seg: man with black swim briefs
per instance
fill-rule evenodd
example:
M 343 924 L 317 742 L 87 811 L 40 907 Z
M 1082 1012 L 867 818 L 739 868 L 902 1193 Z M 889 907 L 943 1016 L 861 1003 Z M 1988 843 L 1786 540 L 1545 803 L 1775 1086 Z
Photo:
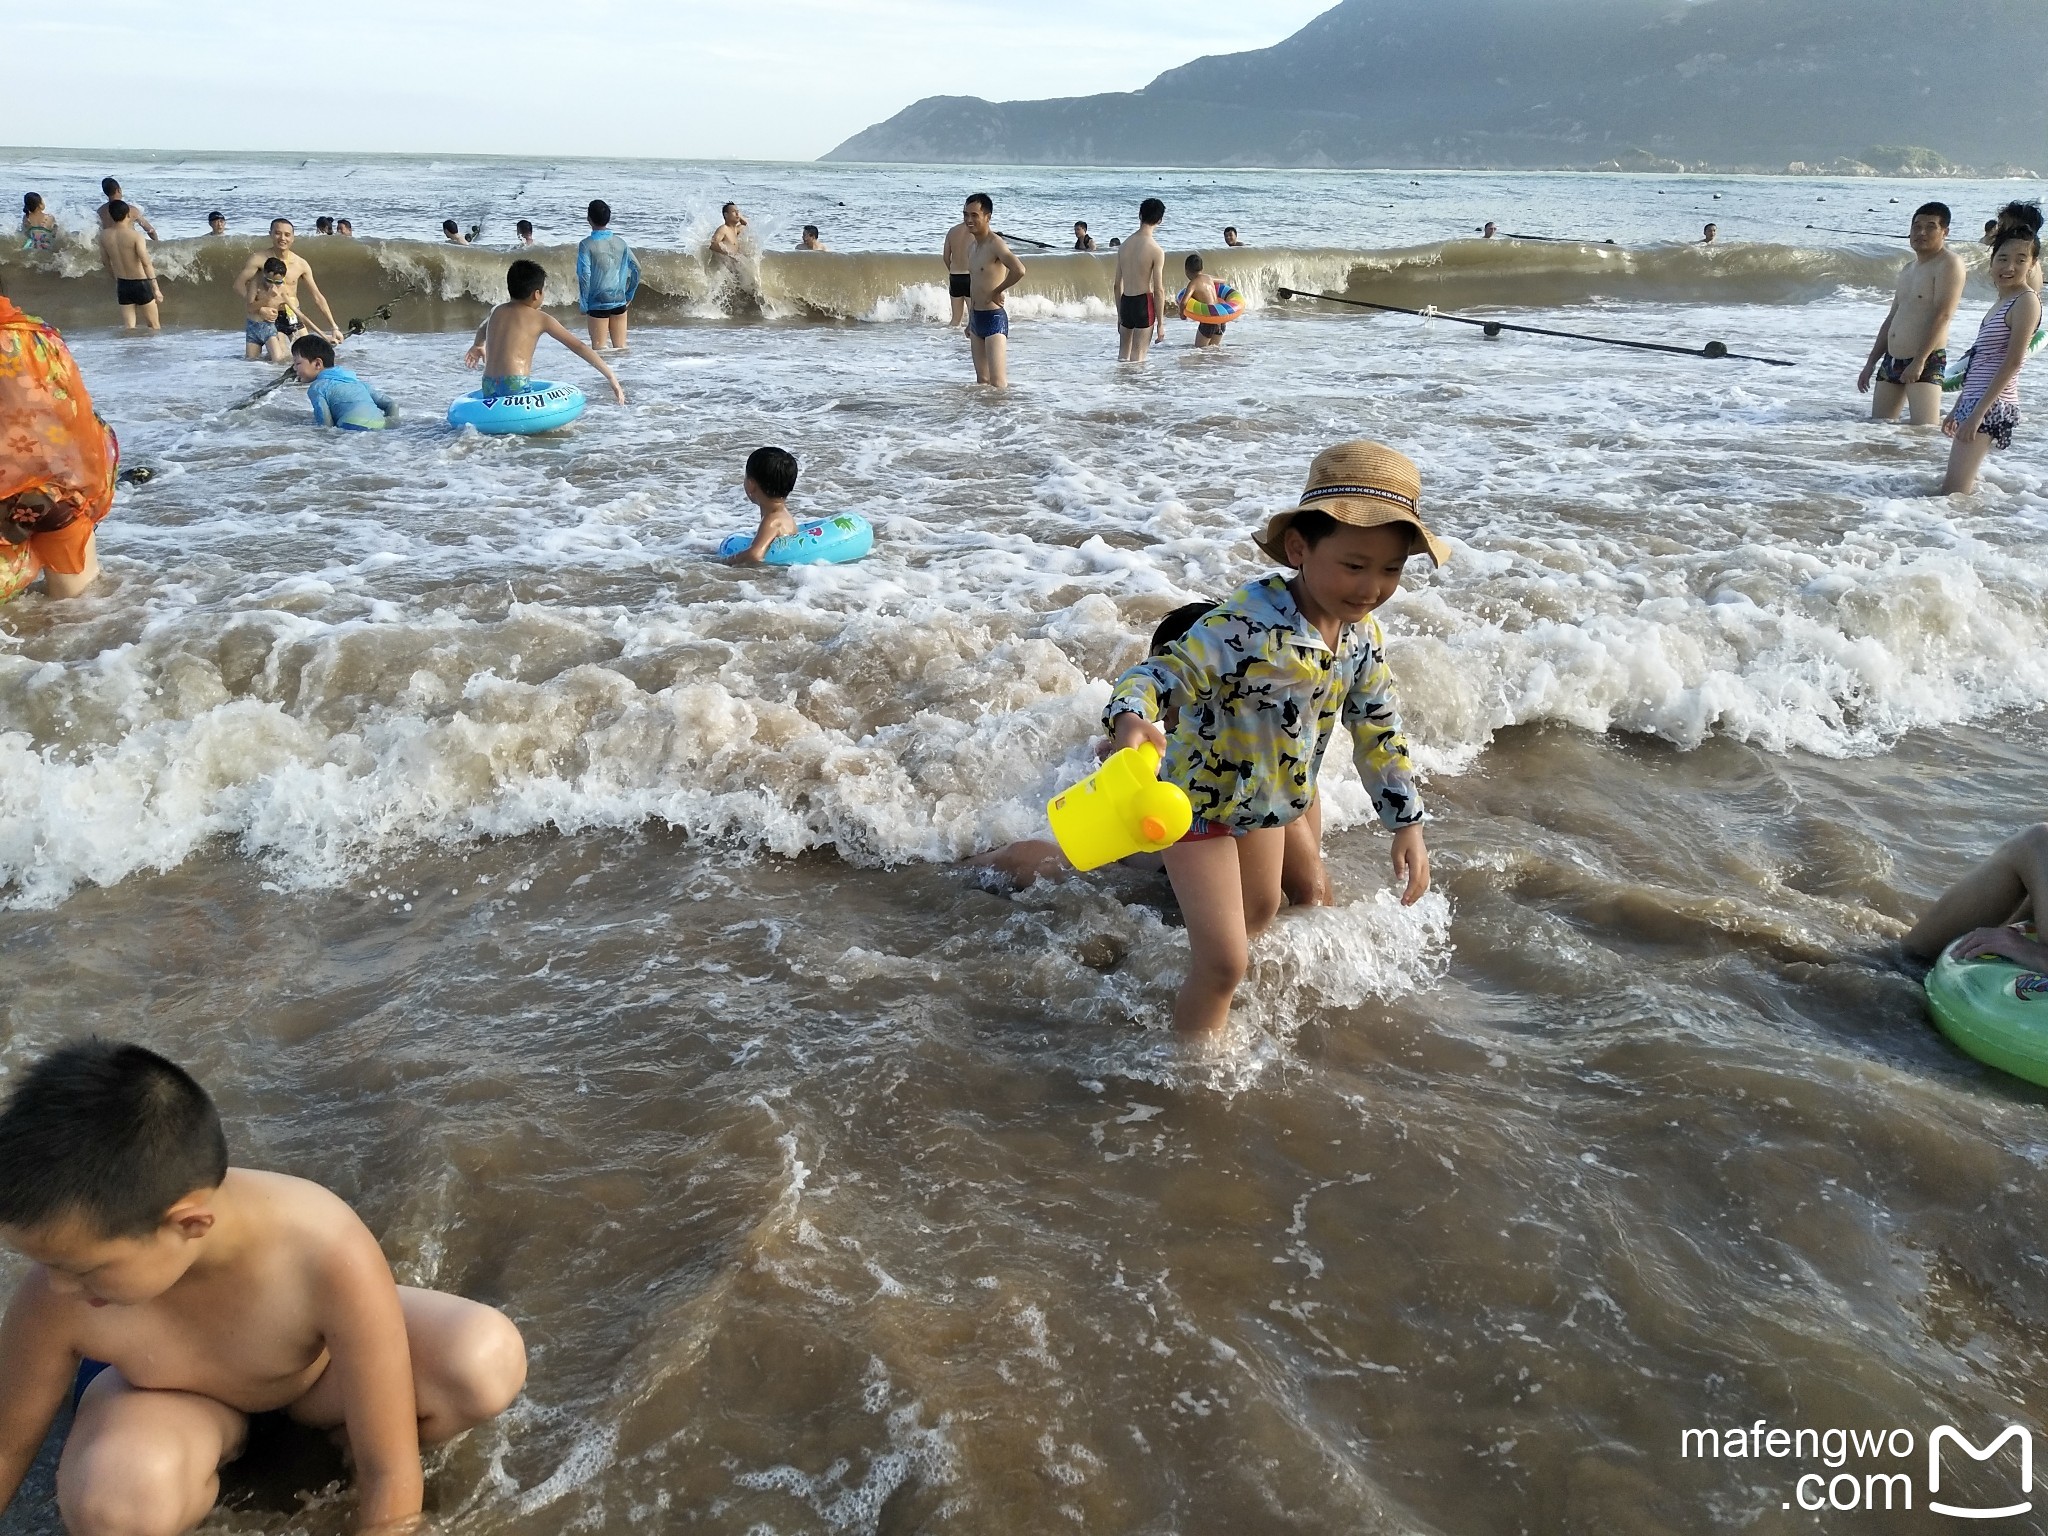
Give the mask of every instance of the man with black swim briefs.
M 139 323 L 154 331 L 160 328 L 158 308 L 161 298 L 148 247 L 128 205 L 117 197 L 107 205 L 105 225 L 97 238 L 104 262 L 116 281 L 116 297 L 126 330 L 135 330 Z
M 1166 294 L 1164 283 L 1164 253 L 1154 233 L 1164 219 L 1165 206 L 1157 197 L 1144 199 L 1139 209 L 1140 228 L 1118 247 L 1114 285 L 1118 321 L 1119 361 L 1136 362 L 1145 360 L 1153 340 L 1163 341 Z
M 970 290 L 969 262 L 973 239 L 964 220 L 949 229 L 942 245 L 942 256 L 948 272 L 948 290 L 951 303 L 950 324 L 956 328 L 964 325 Z
M 1857 380 L 1858 393 L 1873 393 L 1872 420 L 1896 421 L 1903 403 L 1911 425 L 1934 425 L 1940 423 L 1948 331 L 1963 295 L 1967 271 L 1959 255 L 1946 248 L 1952 213 L 1946 204 L 1931 201 L 1917 209 L 1911 223 L 1910 243 L 1916 259 L 1900 273 L 1894 300 Z
M 987 193 L 978 192 L 967 197 L 962 219 L 972 239 L 968 257 L 969 290 L 967 328 L 977 382 L 999 389 L 1007 388 L 1007 339 L 1010 324 L 1003 296 L 1025 277 L 1026 268 L 992 227 L 993 201 Z

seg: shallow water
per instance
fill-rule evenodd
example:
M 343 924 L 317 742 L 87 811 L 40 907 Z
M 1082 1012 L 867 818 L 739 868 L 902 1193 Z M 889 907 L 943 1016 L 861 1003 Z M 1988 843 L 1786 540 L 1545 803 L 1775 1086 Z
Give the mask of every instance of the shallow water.
M 1902 918 L 2039 807 L 2048 696 L 2048 463 L 2028 429 L 1971 500 L 1933 501 L 1943 441 L 1861 421 L 1852 378 L 1884 302 L 1861 283 L 1875 252 L 1786 250 L 1825 282 L 1721 296 L 1530 291 L 1511 319 L 1794 358 L 1794 369 L 1647 355 L 1265 304 L 1212 356 L 1176 344 L 1121 373 L 1086 297 L 1019 302 L 1009 399 L 984 399 L 914 276 L 841 324 L 803 323 L 760 305 L 640 329 L 621 371 L 632 397 L 547 440 L 483 441 L 438 425 L 464 378 L 457 333 L 378 330 L 350 347 L 406 413 L 382 438 L 312 434 L 295 391 L 227 414 L 269 371 L 197 327 L 135 340 L 79 325 L 71 341 L 129 460 L 160 471 L 102 529 L 108 581 L 88 600 L 0 609 L 0 951 L 13 978 L 0 1057 L 10 1068 L 87 1027 L 145 1038 L 215 1087 L 242 1160 L 321 1178 L 363 1209 L 403 1276 L 505 1305 L 535 1350 L 527 1399 L 436 1463 L 429 1496 L 452 1530 L 1673 1532 L 1812 1528 L 1788 1502 L 1807 1463 L 1681 1459 L 1687 1427 L 2039 1427 L 2043 1095 L 1952 1052 L 1882 951 Z M 1325 788 L 1338 909 L 1286 915 L 1259 948 L 1227 1042 L 1191 1055 L 1163 1033 L 1185 946 L 1161 883 L 1120 873 L 1004 896 L 952 861 L 1039 828 L 1043 799 L 1084 765 L 1107 683 L 1167 609 L 1261 573 L 1244 532 L 1293 495 L 1316 448 L 1358 434 L 1411 451 L 1453 564 L 1415 577 L 1382 616 L 1433 809 L 1437 893 L 1405 914 L 1387 896 L 1386 846 L 1338 749 Z M 803 459 L 800 508 L 862 510 L 879 540 L 859 566 L 738 575 L 704 558 L 744 518 L 739 465 L 765 440 Z M 220 1529 L 339 1531 L 346 1507 L 328 1497 L 298 1518 L 249 1508 Z M 1622 206 L 1678 183 L 1551 177 Z M 1365 230 L 1328 228 L 1349 273 L 1387 259 Z M 1953 1491 L 1997 1493 L 1998 1475 L 1952 1467 Z M 1320 182 L 1271 180 L 1306 207 Z

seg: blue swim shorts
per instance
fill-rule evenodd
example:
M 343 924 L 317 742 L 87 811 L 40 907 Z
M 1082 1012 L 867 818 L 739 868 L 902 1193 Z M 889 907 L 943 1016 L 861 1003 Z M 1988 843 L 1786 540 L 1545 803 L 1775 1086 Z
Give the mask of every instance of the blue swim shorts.
M 249 318 L 245 323 L 245 339 L 248 343 L 259 346 L 265 345 L 277 335 L 277 328 L 273 323 Z
M 1006 336 L 1009 332 L 1009 319 L 1006 309 L 997 308 L 987 310 L 971 309 L 968 318 L 968 329 L 971 336 L 985 340 L 1000 335 Z

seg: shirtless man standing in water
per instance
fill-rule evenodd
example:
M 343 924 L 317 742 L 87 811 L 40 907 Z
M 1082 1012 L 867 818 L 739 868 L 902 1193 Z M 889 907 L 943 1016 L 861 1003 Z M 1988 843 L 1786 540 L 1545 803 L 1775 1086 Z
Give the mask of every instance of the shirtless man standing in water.
M 339 343 L 342 339 L 341 329 L 314 278 L 309 263 L 292 249 L 295 238 L 294 228 L 290 221 L 281 217 L 272 220 L 269 229 L 271 246 L 251 254 L 235 283 L 235 291 L 247 302 L 253 302 L 255 291 L 261 283 L 263 263 L 273 255 L 283 261 L 286 269 L 282 292 L 284 302 L 297 314 L 305 316 L 310 313 L 299 299 L 299 288 L 302 283 L 326 319 L 327 329 L 323 334 L 332 342 Z
M 1114 284 L 1119 343 L 1119 361 L 1144 361 L 1154 340 L 1163 342 L 1165 301 L 1164 254 L 1154 234 L 1166 214 L 1164 204 L 1159 198 L 1147 198 L 1141 203 L 1139 229 L 1122 243 L 1117 252 Z
M 1007 341 L 1009 321 L 1003 295 L 1024 278 L 1026 269 L 1009 248 L 1004 238 L 992 229 L 993 200 L 985 193 L 970 194 L 964 206 L 963 221 L 972 239 L 969 255 L 970 294 L 967 327 L 977 382 L 999 389 L 1007 388 Z
M 128 205 L 116 196 L 106 207 L 106 222 L 97 239 L 107 269 L 116 280 L 116 296 L 126 330 L 137 330 L 138 320 L 152 332 L 160 328 L 158 306 L 162 298 L 147 245 Z
M 1962 298 L 1967 274 L 1964 262 L 1945 246 L 1952 216 L 1947 205 L 1932 201 L 1915 211 L 1909 241 L 1917 259 L 1901 273 L 1893 302 L 1858 379 L 1859 394 L 1873 391 L 1873 420 L 1896 421 L 1903 402 L 1911 425 L 1937 425 L 1941 419 L 1942 385 L 1949 328 Z
M 952 227 L 945 237 L 942 247 L 942 257 L 948 270 L 951 307 L 950 324 L 957 329 L 964 325 L 970 292 L 969 264 L 973 238 L 964 220 Z

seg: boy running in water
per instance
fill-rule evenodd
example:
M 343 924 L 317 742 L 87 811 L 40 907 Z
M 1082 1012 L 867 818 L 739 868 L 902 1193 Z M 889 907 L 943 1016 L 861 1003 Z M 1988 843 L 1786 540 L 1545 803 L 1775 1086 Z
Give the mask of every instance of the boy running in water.
M 92 1039 L 60 1048 L 21 1074 L 0 1117 L 0 1239 L 30 1262 L 0 1326 L 0 1505 L 13 1496 L 67 1397 L 76 1411 L 57 1472 L 57 1502 L 69 1531 L 187 1533 L 207 1519 L 219 1495 L 218 1469 L 242 1454 L 251 1415 L 282 1411 L 298 1424 L 342 1434 L 353 1463 L 359 1530 L 414 1531 L 423 1504 L 422 1444 L 446 1441 L 505 1411 L 524 1385 L 527 1354 L 517 1329 L 499 1310 L 455 1295 L 398 1286 L 376 1238 L 344 1202 L 316 1183 L 229 1165 L 219 1116 L 203 1088 L 174 1064 L 138 1046 Z
M 1233 995 L 1249 966 L 1249 942 L 1269 926 L 1281 904 L 1287 828 L 1314 806 L 1323 748 L 1338 723 L 1353 734 L 1355 759 L 1384 825 L 1393 833 L 1392 865 L 1408 905 L 1430 888 L 1424 810 L 1395 708 L 1381 629 L 1372 614 L 1397 592 L 1406 560 L 1419 552 L 1441 566 L 1449 553 L 1417 516 L 1421 476 L 1408 458 L 1375 442 L 1349 442 L 1317 455 L 1299 506 L 1273 516 L 1255 542 L 1263 552 L 1294 570 L 1243 586 L 1161 655 L 1130 670 L 1117 683 L 1103 719 L 1118 750 L 1146 741 L 1161 752 L 1160 776 L 1188 790 L 1197 816 L 1190 834 L 1162 855 L 1189 933 L 1192 966 L 1175 1004 L 1173 1028 L 1189 1034 L 1212 1034 L 1226 1025 Z M 1171 708 L 1179 713 L 1171 736 L 1157 724 Z
M 594 350 L 572 334 L 542 308 L 546 272 L 537 262 L 522 258 L 512 263 L 506 276 L 510 302 L 497 305 L 478 330 L 464 360 L 467 367 L 483 366 L 482 394 L 491 398 L 524 393 L 532 387 L 532 359 L 537 340 L 543 335 L 551 336 L 594 367 L 610 383 L 616 403 L 625 404 L 627 396 L 612 369 Z

